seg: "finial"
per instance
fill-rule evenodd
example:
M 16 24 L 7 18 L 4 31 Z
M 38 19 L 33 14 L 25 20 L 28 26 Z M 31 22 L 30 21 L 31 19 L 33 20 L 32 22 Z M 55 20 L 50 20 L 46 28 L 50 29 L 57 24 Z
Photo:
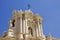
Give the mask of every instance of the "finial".
M 51 33 L 49 32 L 48 36 L 51 37 Z
M 28 4 L 28 9 L 30 9 L 30 4 Z

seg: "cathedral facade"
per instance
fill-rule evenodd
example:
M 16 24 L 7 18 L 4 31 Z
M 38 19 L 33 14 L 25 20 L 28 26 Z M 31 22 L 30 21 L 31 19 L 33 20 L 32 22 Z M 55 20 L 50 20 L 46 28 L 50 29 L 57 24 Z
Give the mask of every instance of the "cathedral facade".
M 17 10 L 13 10 L 12 17 L 9 22 L 8 21 L 9 27 L 7 32 L 7 36 L 4 37 L 9 37 L 15 40 L 60 40 L 60 39 L 51 37 L 50 33 L 48 36 L 45 36 L 43 33 L 42 24 L 42 20 L 41 16 L 37 15 L 39 14 L 35 14 L 29 9 L 24 11 L 20 10 L 16 11 Z
M 37 14 L 32 14 L 34 13 L 30 10 L 26 10 L 24 11 L 20 10 L 18 11 L 14 10 L 13 13 L 13 15 L 10 21 L 9 22 L 8 37 L 9 36 L 15 38 L 19 40 L 23 40 L 23 39 L 27 40 L 31 38 L 34 39 L 34 38 L 45 40 L 46 39 L 44 33 L 43 35 L 42 24 L 42 18 Z M 42 38 L 40 38 L 40 37 L 41 37 Z

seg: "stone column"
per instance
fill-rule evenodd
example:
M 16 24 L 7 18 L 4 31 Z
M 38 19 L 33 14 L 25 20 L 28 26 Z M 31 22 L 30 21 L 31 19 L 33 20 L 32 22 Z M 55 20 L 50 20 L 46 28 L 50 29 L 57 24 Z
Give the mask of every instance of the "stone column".
M 38 26 L 39 36 L 41 36 L 41 26 L 38 21 Z
M 37 36 L 36 25 L 35 28 L 35 37 L 37 37 Z
M 27 18 L 25 18 L 25 22 L 26 30 L 25 29 L 26 33 L 25 31 L 26 35 L 25 33 L 25 39 L 28 40 L 28 29 L 27 22 Z
M 41 22 L 40 25 L 41 37 L 43 35 L 42 24 Z
M 22 24 L 23 28 L 23 34 L 25 34 L 25 28 L 26 30 L 25 25 L 25 19 L 23 19 L 23 26 Z
M 36 26 L 36 32 L 37 38 L 39 36 L 38 33 L 38 26 Z
M 33 27 L 33 37 L 35 38 L 36 37 L 35 32 L 36 34 L 35 30 L 35 27 Z
M 23 39 L 23 35 L 22 32 L 23 34 L 22 29 L 22 13 L 20 16 L 20 39 Z
M 36 33 L 36 37 L 38 37 L 39 36 L 38 31 L 38 21 L 36 21 L 36 27 L 35 28 L 36 32 L 34 33 Z
M 41 39 L 41 40 L 45 40 L 45 37 L 43 33 L 42 25 L 42 21 L 39 22 L 40 26 L 40 33 L 41 37 L 40 35 Z

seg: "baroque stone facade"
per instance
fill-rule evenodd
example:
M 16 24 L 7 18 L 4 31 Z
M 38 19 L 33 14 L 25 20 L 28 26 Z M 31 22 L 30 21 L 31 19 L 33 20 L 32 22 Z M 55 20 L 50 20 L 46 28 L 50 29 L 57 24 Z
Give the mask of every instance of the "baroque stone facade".
M 43 33 L 42 24 L 42 20 L 41 16 L 37 15 L 39 14 L 35 14 L 29 9 L 24 11 L 20 10 L 16 11 L 17 10 L 13 10 L 13 14 L 12 17 L 9 22 L 9 28 L 7 32 L 7 35 L 5 31 L 6 36 L 2 35 L 5 37 L 9 37 L 15 40 L 60 40 L 60 39 L 51 37 L 50 33 L 48 36 L 45 36 Z
M 18 11 L 14 10 L 13 13 L 13 15 L 10 21 L 9 22 L 8 37 L 9 36 L 15 38 L 19 40 L 24 40 L 22 39 L 28 40 L 30 38 L 36 38 L 40 39 L 39 37 L 43 38 L 41 39 L 43 40 L 45 40 L 45 35 L 43 34 L 42 25 L 42 18 L 37 14 L 33 14 L 31 10 L 26 10 L 24 11 L 20 10 Z

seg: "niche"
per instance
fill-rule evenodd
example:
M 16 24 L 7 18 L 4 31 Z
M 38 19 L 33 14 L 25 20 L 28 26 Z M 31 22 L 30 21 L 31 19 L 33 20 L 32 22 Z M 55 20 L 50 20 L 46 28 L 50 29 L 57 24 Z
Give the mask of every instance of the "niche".
M 22 14 L 22 19 L 25 19 L 25 14 Z
M 33 31 L 31 27 L 29 27 L 28 29 L 29 31 L 29 33 L 32 37 L 33 35 Z
M 15 20 L 13 20 L 12 23 L 12 27 L 15 27 Z

